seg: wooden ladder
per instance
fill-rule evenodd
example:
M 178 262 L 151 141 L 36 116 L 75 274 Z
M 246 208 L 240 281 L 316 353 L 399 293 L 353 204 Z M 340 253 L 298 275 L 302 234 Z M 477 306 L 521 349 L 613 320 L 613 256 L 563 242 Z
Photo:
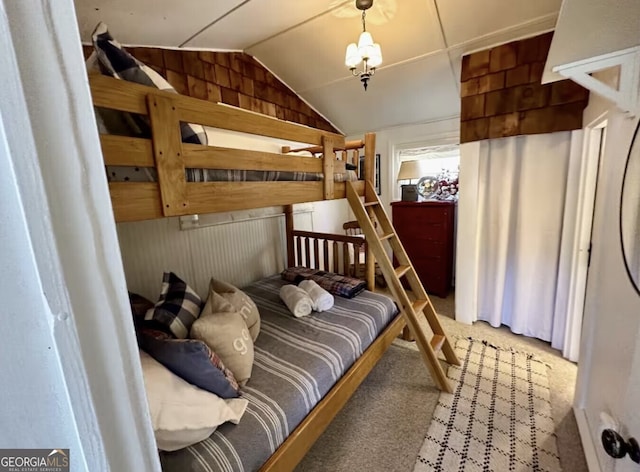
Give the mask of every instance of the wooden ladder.
M 370 181 L 366 181 L 364 203 L 359 197 L 352 182 L 347 182 L 347 198 L 365 236 L 367 243 L 379 265 L 393 296 L 400 306 L 401 311 L 422 355 L 423 360 L 430 371 L 433 378 L 444 392 L 452 393 L 452 389 L 438 358 L 438 352 L 442 351 L 447 362 L 452 365 L 461 365 L 454 350 L 439 321 L 427 294 L 410 261 Z M 383 241 L 389 244 L 399 265 L 395 268 L 383 245 Z M 428 331 L 420 324 L 419 316 L 423 313 L 434 335 L 429 339 Z M 416 300 L 411 300 L 400 280 L 405 277 Z M 377 230 L 373 223 L 377 220 Z

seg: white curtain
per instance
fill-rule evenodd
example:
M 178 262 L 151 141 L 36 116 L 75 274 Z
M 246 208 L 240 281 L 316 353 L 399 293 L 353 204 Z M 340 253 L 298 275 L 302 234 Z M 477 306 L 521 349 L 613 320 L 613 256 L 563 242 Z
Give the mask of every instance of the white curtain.
M 458 249 L 456 286 L 457 320 L 470 323 L 477 319 L 487 321 L 493 326 L 508 325 L 513 332 L 553 342 L 554 347 L 563 349 L 567 319 L 568 266 L 574 234 L 573 217 L 567 217 L 575 214 L 577 201 L 572 187 L 580 153 L 572 152 L 572 132 L 557 133 L 488 140 L 463 146 L 461 151 L 460 194 L 458 221 Z

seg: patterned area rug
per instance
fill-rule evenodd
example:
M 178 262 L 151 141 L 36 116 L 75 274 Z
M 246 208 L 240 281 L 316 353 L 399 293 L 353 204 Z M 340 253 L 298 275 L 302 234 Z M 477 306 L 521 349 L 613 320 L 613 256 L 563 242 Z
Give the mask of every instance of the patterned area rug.
M 471 339 L 458 339 L 455 348 L 462 365 L 449 367 L 448 375 L 454 387 L 454 394 L 442 393 L 413 472 L 441 471 L 446 472 L 528 471 L 561 472 L 551 409 L 547 366 L 529 354 L 493 346 L 487 342 Z

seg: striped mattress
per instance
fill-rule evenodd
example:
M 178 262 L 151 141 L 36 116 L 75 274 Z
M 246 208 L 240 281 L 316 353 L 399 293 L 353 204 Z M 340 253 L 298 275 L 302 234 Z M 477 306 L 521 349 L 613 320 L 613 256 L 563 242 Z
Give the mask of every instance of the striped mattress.
M 320 181 L 324 180 L 324 174 L 320 172 L 267 171 L 251 170 L 200 169 L 186 168 L 185 173 L 186 182 L 256 182 L 279 181 Z M 156 168 L 144 167 L 106 166 L 107 177 L 109 182 L 158 182 Z M 358 177 L 357 173 L 351 169 L 343 173 L 334 173 L 334 182 L 357 181 Z
M 261 332 L 255 344 L 255 360 L 251 379 L 242 390 L 242 396 L 250 401 L 246 411 L 238 425 L 224 424 L 215 431 L 209 439 L 184 449 L 173 452 L 161 452 L 162 471 L 171 472 L 255 471 L 259 469 L 270 456 L 398 313 L 394 302 L 386 296 L 366 291 L 351 300 L 335 296 L 335 305 L 331 310 L 302 318 L 294 318 L 279 298 L 279 289 L 285 282 L 277 275 L 257 282 L 244 289 L 257 304 L 261 315 Z

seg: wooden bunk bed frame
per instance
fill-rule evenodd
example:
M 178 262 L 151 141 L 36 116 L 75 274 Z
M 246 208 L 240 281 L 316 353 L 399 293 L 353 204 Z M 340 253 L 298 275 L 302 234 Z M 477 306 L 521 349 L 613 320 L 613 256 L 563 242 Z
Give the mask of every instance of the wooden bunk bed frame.
M 152 167 L 157 170 L 158 182 L 111 182 L 109 186 L 116 222 L 133 221 L 173 216 L 229 211 L 333 199 L 346 198 L 346 182 L 334 182 L 333 173 L 344 173 L 349 149 L 364 148 L 364 180 L 373 179 L 375 146 L 375 134 L 367 134 L 362 141 L 346 143 L 344 136 L 284 121 L 226 105 L 218 104 L 99 75 L 90 75 L 90 83 L 94 106 L 143 115 L 150 119 L 151 139 L 109 135 L 100 135 L 105 165 L 141 167 Z M 180 121 L 221 129 L 309 144 L 311 146 L 287 151 L 315 151 L 322 154 L 321 158 L 182 143 L 179 128 Z M 325 177 L 322 181 L 308 182 L 186 182 L 185 168 L 322 172 Z M 359 194 L 364 195 L 364 181 L 357 181 L 355 186 Z M 254 199 L 247 198 L 248 194 L 259 196 Z
M 272 118 L 225 105 L 217 104 L 99 75 L 89 77 L 94 106 L 149 116 L 152 138 L 148 139 L 100 134 L 105 165 L 156 168 L 159 182 L 109 182 L 109 188 L 116 222 L 136 221 L 173 216 L 230 211 L 269 206 L 284 206 L 286 228 L 288 265 L 304 264 L 310 267 L 347 274 L 350 268 L 359 270 L 357 257 L 351 262 L 348 254 L 358 254 L 364 239 L 353 236 L 297 231 L 293 227 L 293 203 L 346 198 L 345 182 L 334 182 L 333 173 L 344 171 L 350 152 L 355 165 L 359 166 L 359 152 L 364 151 L 364 180 L 374 181 L 375 134 L 368 133 L 362 141 L 346 142 L 343 136 Z M 380 359 L 395 338 L 399 336 L 406 323 L 400 313 L 374 341 L 263 465 L 261 471 L 292 471 Z M 281 154 L 182 143 L 179 122 L 197 123 L 209 127 L 310 144 L 305 148 L 291 149 L 284 146 Z M 324 180 L 315 182 L 186 182 L 185 168 L 260 170 L 279 170 L 324 173 Z M 368 249 L 365 263 L 368 287 L 374 289 L 374 261 Z M 359 195 L 364 196 L 365 181 L 357 181 L 354 186 Z M 313 157 L 286 154 L 307 150 Z M 334 250 L 329 258 L 329 246 Z

